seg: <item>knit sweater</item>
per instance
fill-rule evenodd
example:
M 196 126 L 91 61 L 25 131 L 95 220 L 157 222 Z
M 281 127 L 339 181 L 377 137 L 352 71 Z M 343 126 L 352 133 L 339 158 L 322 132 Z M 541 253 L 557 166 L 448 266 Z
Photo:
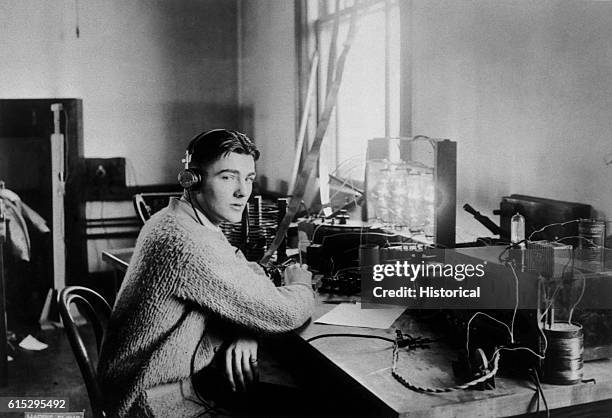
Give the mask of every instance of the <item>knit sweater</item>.
M 137 240 L 134 253 L 119 292 L 104 338 L 98 364 L 98 376 L 106 401 L 105 406 L 109 416 L 138 416 L 150 414 L 151 409 L 147 402 L 146 390 L 157 386 L 184 380 L 211 363 L 214 353 L 227 337 L 227 330 L 237 328 L 254 333 L 283 333 L 301 326 L 312 314 L 314 306 L 313 291 L 304 285 L 275 286 L 256 263 L 249 263 L 237 249 L 231 246 L 219 228 L 200 213 L 201 225 L 187 201 L 173 198 L 168 207 L 154 215 L 144 226 Z

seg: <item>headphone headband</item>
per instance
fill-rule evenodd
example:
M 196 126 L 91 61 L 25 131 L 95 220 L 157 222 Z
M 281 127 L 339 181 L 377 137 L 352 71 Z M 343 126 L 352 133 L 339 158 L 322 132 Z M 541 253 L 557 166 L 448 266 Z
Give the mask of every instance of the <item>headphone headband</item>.
M 235 135 L 235 131 L 229 131 L 224 129 L 218 128 L 214 129 L 212 129 L 199 134 L 192 138 L 188 145 L 187 150 L 189 154 L 191 160 L 191 156 L 195 153 L 195 149 L 197 144 L 201 139 L 202 138 L 212 133 L 221 131 L 226 132 L 230 132 Z

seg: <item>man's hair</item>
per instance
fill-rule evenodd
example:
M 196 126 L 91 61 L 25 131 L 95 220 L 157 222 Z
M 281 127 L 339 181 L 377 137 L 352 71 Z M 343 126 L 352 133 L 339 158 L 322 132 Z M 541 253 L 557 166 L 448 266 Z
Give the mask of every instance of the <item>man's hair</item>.
M 204 171 L 211 164 L 217 160 L 226 156 L 233 152 L 238 154 L 251 155 L 256 162 L 259 157 L 260 153 L 253 141 L 246 135 L 237 131 L 222 129 L 214 129 L 202 133 L 193 138 L 189 144 L 187 149 L 191 155 L 191 164 L 196 166 Z

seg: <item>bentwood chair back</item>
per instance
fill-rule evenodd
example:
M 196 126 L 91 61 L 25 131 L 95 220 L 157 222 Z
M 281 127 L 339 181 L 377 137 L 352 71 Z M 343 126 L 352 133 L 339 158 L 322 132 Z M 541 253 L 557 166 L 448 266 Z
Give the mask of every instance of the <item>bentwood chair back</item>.
M 70 286 L 61 290 L 59 297 L 59 309 L 64 328 L 85 383 L 88 393 L 94 417 L 105 417 L 104 406 L 102 392 L 98 383 L 95 364 L 85 345 L 70 308 L 71 304 L 75 304 L 78 309 L 89 321 L 93 328 L 96 340 L 96 347 L 99 355 L 105 328 L 111 313 L 111 307 L 102 296 L 90 289 L 79 286 Z

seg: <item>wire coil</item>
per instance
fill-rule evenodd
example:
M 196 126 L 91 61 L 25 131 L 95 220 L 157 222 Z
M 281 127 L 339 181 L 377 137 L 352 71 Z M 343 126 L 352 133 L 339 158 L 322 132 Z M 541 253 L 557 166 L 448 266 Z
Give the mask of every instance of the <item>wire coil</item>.
M 570 385 L 578 383 L 582 380 L 583 374 L 583 353 L 584 347 L 582 326 L 578 324 L 561 323 L 557 322 L 550 328 L 543 328 L 548 342 L 544 364 L 544 380 L 548 383 L 563 385 Z

